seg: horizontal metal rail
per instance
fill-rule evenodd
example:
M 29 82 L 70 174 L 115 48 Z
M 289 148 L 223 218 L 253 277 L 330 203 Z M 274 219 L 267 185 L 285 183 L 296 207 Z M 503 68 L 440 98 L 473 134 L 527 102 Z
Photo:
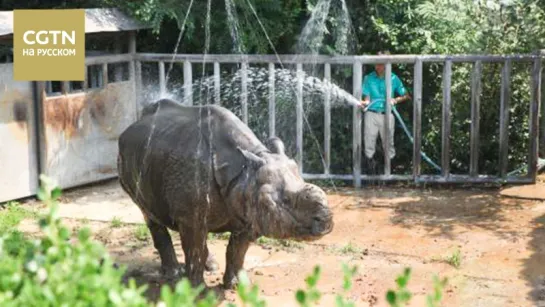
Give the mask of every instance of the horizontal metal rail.
M 127 54 L 118 54 L 112 55 L 96 56 L 86 57 L 85 60 L 85 66 L 96 65 L 106 64 L 117 63 L 129 62 L 133 61 L 136 56 L 136 55 L 129 53 L 125 53 Z
M 477 177 L 473 177 L 469 175 L 451 175 L 448 177 L 429 175 L 425 175 L 419 176 L 417 180 L 414 180 L 413 175 L 398 175 L 392 174 L 390 175 L 360 175 L 360 180 L 367 182 L 381 182 L 379 181 L 391 182 L 395 181 L 400 182 L 409 182 L 413 181 L 417 183 L 495 183 L 501 183 L 505 182 L 514 183 L 526 184 L 534 182 L 531 178 L 514 176 L 503 178 L 497 176 L 481 175 Z M 348 181 L 353 179 L 353 175 L 331 174 L 305 174 L 302 175 L 305 180 L 344 180 Z
M 505 62 L 507 59 L 513 62 L 524 61 L 531 61 L 541 56 L 534 54 L 491 55 L 373 55 L 351 56 L 334 56 L 292 55 L 248 55 L 226 54 L 207 54 L 206 56 L 202 54 L 179 54 L 175 55 L 169 54 L 145 53 L 140 53 L 135 55 L 135 60 L 150 62 L 156 61 L 173 62 L 182 62 L 187 61 L 191 62 L 210 63 L 216 62 L 221 63 L 266 63 L 303 64 L 348 64 L 352 65 L 356 62 L 363 64 L 373 64 L 389 62 L 393 64 L 414 64 L 417 59 L 425 63 L 434 62 L 441 63 L 448 60 L 454 63 L 467 63 L 479 61 L 484 62 Z

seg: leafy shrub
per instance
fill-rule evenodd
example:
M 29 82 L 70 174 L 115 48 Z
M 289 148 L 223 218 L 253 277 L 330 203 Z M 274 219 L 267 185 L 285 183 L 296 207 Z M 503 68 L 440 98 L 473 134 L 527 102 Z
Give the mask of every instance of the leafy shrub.
M 388 303 L 391 307 L 400 307 L 404 306 L 409 303 L 413 295 L 412 294 L 407 287 L 411 276 L 411 268 L 405 268 L 402 274 L 397 277 L 396 280 L 397 290 L 388 290 L 386 295 L 386 299 Z M 440 279 L 436 276 L 433 277 L 434 287 L 434 293 L 427 296 L 427 307 L 438 307 L 442 297 L 443 289 L 446 285 L 448 280 L 447 278 Z

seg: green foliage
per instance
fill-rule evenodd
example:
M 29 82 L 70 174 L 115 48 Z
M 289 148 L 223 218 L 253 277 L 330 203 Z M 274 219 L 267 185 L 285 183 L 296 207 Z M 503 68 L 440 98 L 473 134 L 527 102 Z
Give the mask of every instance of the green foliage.
M 112 217 L 111 223 L 111 227 L 114 228 L 118 228 L 123 226 L 123 224 L 122 220 L 118 217 L 114 217 L 113 219 Z
M 345 293 L 347 293 L 351 290 L 352 286 L 352 280 L 354 276 L 357 272 L 357 267 L 355 266 L 350 267 L 347 265 L 343 263 L 342 267 L 344 275 L 343 280 L 343 285 L 342 287 Z M 354 302 L 349 301 L 345 299 L 342 295 L 338 294 L 336 296 L 336 306 L 339 307 L 354 307 Z
M 141 241 L 147 241 L 150 237 L 151 235 L 149 229 L 146 224 L 140 224 L 134 228 L 134 234 L 135 238 Z
M 257 285 L 251 285 L 250 281 L 247 275 L 244 271 L 240 271 L 238 275 L 239 283 L 237 289 L 237 293 L 242 302 L 244 307 L 245 306 L 262 307 L 266 306 L 266 302 L 262 299 L 259 298 L 259 289 Z M 234 307 L 236 305 L 229 304 L 230 307 Z
M 39 225 L 45 237 L 34 241 L 26 241 L 19 233 L 4 234 L 0 240 L 0 306 L 81 306 L 92 301 L 95 306 L 118 305 L 122 302 L 128 306 L 147 306 L 146 301 L 142 295 L 144 289 L 137 287 L 132 280 L 127 287 L 121 283 L 123 270 L 116 270 L 103 247 L 90 240 L 90 231 L 86 228 L 79 231 L 76 242 L 71 242 L 71 235 L 69 230 L 61 224 L 58 214 L 57 199 L 60 195 L 60 191 L 49 178 L 41 176 L 42 186 L 38 194 L 39 199 L 47 204 L 50 210 L 48 214 L 39 219 Z M 13 248 L 14 244 L 18 247 Z
M 463 54 L 467 53 L 496 54 L 531 53 L 545 46 L 545 7 L 542 0 L 500 2 L 496 1 L 402 0 L 404 1 L 380 1 L 371 17 L 374 27 L 388 47 L 396 53 L 413 54 Z M 483 63 L 482 75 L 483 89 L 481 99 L 481 143 L 479 169 L 482 173 L 498 175 L 499 117 L 499 110 L 501 75 L 501 65 Z M 455 64 L 453 68 L 451 97 L 452 101 L 453 126 L 451 132 L 451 167 L 454 172 L 468 172 L 469 166 L 470 96 L 471 67 L 466 64 Z M 531 65 L 514 65 L 511 77 L 511 86 L 512 90 L 509 129 L 509 169 L 514 169 L 526 160 L 528 149 L 528 104 L 530 100 L 530 75 Z M 423 150 L 436 160 L 440 157 L 441 134 L 440 130 L 442 65 L 424 65 L 423 114 Z M 400 68 L 403 79 L 410 83 L 412 71 Z M 405 118 L 410 120 L 411 114 L 407 111 Z M 408 155 L 405 161 L 410 161 Z
M 5 233 L 11 231 L 23 220 L 27 218 L 35 216 L 35 211 L 27 209 L 22 206 L 17 202 L 8 202 L 8 203 L 0 207 L 0 233 Z
M 208 239 L 211 240 L 229 240 L 230 236 L 230 232 L 226 232 L 222 233 L 209 233 L 208 235 Z
M 161 298 L 159 304 L 156 306 L 173 307 L 191 307 L 189 306 L 206 307 L 217 306 L 218 302 L 213 292 L 208 292 L 204 299 L 200 299 L 204 291 L 204 285 L 193 289 L 188 279 L 185 278 L 176 284 L 174 291 L 167 285 L 163 285 L 161 288 Z
M 386 299 L 388 303 L 391 307 L 400 307 L 405 306 L 409 303 L 413 296 L 407 286 L 411 276 L 411 268 L 405 268 L 402 274 L 397 277 L 396 280 L 397 289 L 393 290 L 388 290 L 386 295 Z M 438 307 L 442 299 L 443 295 L 443 290 L 449 280 L 446 278 L 440 279 L 434 275 L 433 280 L 434 289 L 433 293 L 428 295 L 426 301 L 428 307 Z
M 399 307 L 403 306 L 409 302 L 412 297 L 412 293 L 407 289 L 407 285 L 410 278 L 411 272 L 411 268 L 406 268 L 402 275 L 398 276 L 396 280 L 397 288 L 396 290 L 389 290 L 386 295 L 386 299 L 391 307 Z
M 461 265 L 462 258 L 461 253 L 459 249 L 456 249 L 452 254 L 446 257 L 445 261 L 456 268 L 459 268 Z
M 348 243 L 342 247 L 341 247 L 339 251 L 343 254 L 360 254 L 364 251 L 362 249 L 357 246 L 352 244 L 352 242 L 350 242 Z
M 183 42 L 180 46 L 179 52 L 192 53 L 205 51 L 204 38 L 208 1 L 172 0 L 141 0 L 133 1 L 103 0 L 106 5 L 120 7 L 133 16 L 153 27 L 154 35 L 160 36 L 162 40 L 167 39 L 170 44 L 164 52 L 173 52 L 181 28 L 184 28 Z M 232 0 L 235 7 L 235 13 L 238 18 L 238 29 L 243 53 L 272 53 L 273 50 L 268 40 L 278 49 L 279 43 L 291 42 L 287 45 L 292 45 L 298 28 L 298 18 L 302 9 L 300 1 L 290 0 L 286 1 L 264 0 Z M 212 36 L 210 42 L 210 53 L 225 53 L 238 52 L 238 47 L 231 36 L 225 1 L 211 1 L 210 32 Z M 262 30 L 263 25 L 267 34 L 266 36 Z M 261 24 L 257 20 L 255 13 L 259 17 Z M 283 27 L 277 27 L 280 23 Z
M 288 250 L 298 249 L 302 249 L 304 245 L 300 243 L 292 240 L 282 239 L 275 239 L 262 236 L 257 239 L 256 243 L 259 245 L 266 247 L 276 247 Z
M 427 306 L 430 307 L 437 307 L 441 306 L 439 304 L 443 296 L 443 290 L 446 285 L 448 281 L 448 279 L 446 278 L 440 279 L 436 276 L 434 276 L 433 279 L 434 286 L 434 290 L 433 294 L 429 294 L 427 297 Z
M 305 280 L 307 286 L 306 290 L 300 289 L 296 291 L 296 299 L 300 306 L 304 307 L 308 307 L 312 304 L 318 302 L 321 297 L 321 293 L 317 288 L 317 283 L 320 277 L 321 271 L 321 266 L 315 266 L 312 274 L 308 276 Z

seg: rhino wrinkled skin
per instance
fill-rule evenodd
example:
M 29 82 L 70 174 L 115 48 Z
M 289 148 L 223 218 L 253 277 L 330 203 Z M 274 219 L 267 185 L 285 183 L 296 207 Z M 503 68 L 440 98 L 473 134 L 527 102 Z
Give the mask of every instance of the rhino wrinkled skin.
M 207 248 L 207 233 L 231 232 L 226 254 L 226 267 L 223 279 L 224 288 L 233 288 L 238 283 L 237 274 L 243 268 L 244 258 L 251 242 L 262 236 L 281 239 L 316 240 L 331 232 L 334 224 L 324 191 L 316 186 L 305 182 L 299 173 L 297 164 L 284 153 L 284 145 L 279 138 L 270 138 L 265 146 L 243 122 L 227 109 L 215 105 L 199 106 L 184 106 L 172 100 L 162 99 L 148 106 L 143 110 L 141 118 L 126 129 L 119 138 L 118 170 L 120 183 L 123 189 L 140 209 L 150 230 L 154 245 L 160 256 L 162 273 L 169 278 L 175 278 L 182 274 L 167 228 L 179 232 L 185 259 L 185 274 L 194 286 L 204 283 L 204 270 L 216 270 L 217 263 Z

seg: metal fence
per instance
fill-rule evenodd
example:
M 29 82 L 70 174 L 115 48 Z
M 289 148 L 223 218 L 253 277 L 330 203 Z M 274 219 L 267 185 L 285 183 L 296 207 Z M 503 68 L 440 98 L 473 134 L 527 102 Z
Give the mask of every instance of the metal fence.
M 3 143 L 7 149 L 1 154 L 8 162 L 14 156 L 28 156 L 28 165 L 18 166 L 3 178 L 20 172 L 18 186 L 7 186 L 0 190 L 0 202 L 36 194 L 38 173 L 44 173 L 59 179 L 63 188 L 72 187 L 116 176 L 115 164 L 116 140 L 122 130 L 139 116 L 142 106 L 139 101 L 144 93 L 142 86 L 142 63 L 157 63 L 160 92 L 166 93 L 165 63 L 183 63 L 184 101 L 193 105 L 193 65 L 205 63 L 213 64 L 214 103 L 221 103 L 220 86 L 220 67 L 225 64 L 238 64 L 242 73 L 240 102 L 243 122 L 248 123 L 248 72 L 250 64 L 268 64 L 268 136 L 276 136 L 275 64 L 295 65 L 297 74 L 295 115 L 296 113 L 295 158 L 305 179 L 335 179 L 353 181 L 355 187 L 360 187 L 363 181 L 412 181 L 416 183 L 434 182 L 453 183 L 533 183 L 537 179 L 539 115 L 541 96 L 541 61 L 544 54 L 534 54 L 499 56 L 477 55 L 444 56 L 432 55 L 355 56 L 249 55 L 184 55 L 136 53 L 134 44 L 130 44 L 129 53 L 86 57 L 86 69 L 97 68 L 95 76 L 86 73 L 87 79 L 77 91 L 70 82 L 60 82 L 58 94 L 50 93 L 54 87 L 46 82 L 25 83 L 26 102 L 18 98 L 5 105 L 4 119 L 0 123 L 0 132 L 4 134 Z M 303 168 L 303 64 L 324 65 L 324 80 L 331 80 L 331 66 L 337 64 L 352 65 L 353 95 L 359 100 L 361 96 L 362 68 L 365 64 L 386 63 L 386 89 L 391 89 L 392 64 L 414 64 L 413 117 L 412 122 L 414 141 L 412 155 L 413 169 L 410 175 L 392 174 L 390 160 L 385 154 L 384 175 L 362 174 L 362 113 L 360 107 L 352 107 L 352 174 L 331 173 L 331 127 L 332 117 L 330 96 L 324 95 L 323 146 L 324 169 L 322 173 L 307 173 Z M 529 140 L 527 156 L 527 174 L 523 176 L 509 176 L 507 172 L 511 71 L 513 62 L 532 63 L 531 84 L 531 100 L 528 106 L 529 116 Z M 480 99 L 482 88 L 481 71 L 484 63 L 499 63 L 503 65 L 502 75 L 499 126 L 499 176 L 483 175 L 479 173 Z M 443 94 L 441 128 L 442 134 L 440 175 L 423 174 L 421 170 L 423 63 L 443 63 Z M 453 63 L 472 63 L 471 99 L 470 165 L 468 174 L 450 174 L 451 147 L 450 140 L 452 118 L 451 109 L 451 78 Z M 126 64 L 127 78 L 123 80 L 111 80 L 109 65 Z M 10 69 L 2 74 L 5 85 L 10 82 Z M 391 112 L 391 106 L 386 104 L 387 112 Z M 16 147 L 23 138 L 25 144 Z M 388 116 L 384 127 L 389 128 Z
M 269 136 L 275 136 L 275 77 L 274 64 L 295 64 L 297 69 L 296 138 L 296 158 L 301 172 L 306 179 L 330 179 L 353 180 L 355 187 L 360 187 L 363 180 L 384 181 L 401 180 L 419 183 L 431 182 L 444 183 L 534 183 L 536 178 L 538 157 L 539 110 L 541 98 L 541 65 L 542 53 L 517 55 L 414 55 L 348 56 L 256 55 L 198 55 L 146 54 L 135 54 L 137 83 L 137 92 L 141 81 L 141 62 L 157 62 L 159 69 L 159 85 L 163 93 L 166 89 L 164 70 L 165 63 L 183 63 L 184 99 L 188 104 L 192 104 L 192 63 L 214 63 L 215 104 L 220 102 L 220 65 L 226 63 L 239 63 L 242 74 L 241 93 L 242 120 L 247 123 L 248 119 L 247 70 L 249 64 L 269 64 Z M 362 64 L 385 64 L 386 74 L 387 102 L 391 96 L 391 80 L 392 64 L 414 64 L 413 113 L 412 125 L 413 129 L 414 143 L 412 156 L 413 168 L 411 175 L 396 175 L 391 173 L 391 166 L 389 156 L 384 154 L 384 174 L 380 175 L 361 174 L 362 154 L 362 113 L 360 107 L 353 107 L 352 138 L 352 174 L 334 174 L 330 173 L 331 141 L 331 109 L 329 96 L 324 97 L 324 172 L 317 174 L 305 173 L 303 169 L 303 79 L 302 70 L 303 64 L 316 64 L 324 66 L 324 79 L 331 80 L 331 64 L 348 64 L 353 66 L 353 94 L 357 99 L 361 99 Z M 527 155 L 527 176 L 508 176 L 507 170 L 508 152 L 508 133 L 511 73 L 512 62 L 532 62 L 531 85 L 531 100 L 529 106 L 529 151 Z M 422 68 L 424 63 L 443 63 L 443 90 L 442 112 L 441 175 L 429 175 L 421 173 L 422 121 Z M 499 176 L 481 175 L 478 168 L 480 141 L 480 99 L 482 88 L 482 63 L 499 63 L 503 65 L 501 81 L 499 160 Z M 452 118 L 451 109 L 451 80 L 453 63 L 472 63 L 471 94 L 470 169 L 468 174 L 450 174 L 450 160 L 451 146 L 450 139 Z M 385 133 L 384 152 L 388 151 L 390 133 Z M 385 130 L 389 130 L 389 117 L 385 116 Z M 391 112 L 391 105 L 386 103 L 386 113 Z

